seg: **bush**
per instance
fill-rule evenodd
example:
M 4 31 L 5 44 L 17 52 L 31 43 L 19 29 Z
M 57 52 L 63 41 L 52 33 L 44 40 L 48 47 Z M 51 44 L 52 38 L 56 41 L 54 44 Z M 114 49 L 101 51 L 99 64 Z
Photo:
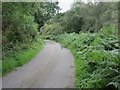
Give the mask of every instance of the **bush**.
M 46 27 L 44 28 L 46 35 L 57 35 L 62 34 L 63 29 L 61 25 L 59 23 L 55 23 L 53 24 L 47 24 L 43 27 Z

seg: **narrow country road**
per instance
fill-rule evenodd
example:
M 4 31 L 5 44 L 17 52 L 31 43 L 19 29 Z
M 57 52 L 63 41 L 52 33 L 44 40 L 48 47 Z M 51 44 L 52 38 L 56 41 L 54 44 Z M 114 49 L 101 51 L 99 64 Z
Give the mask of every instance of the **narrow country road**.
M 74 59 L 72 55 L 69 50 L 65 48 L 61 48 L 60 44 L 57 43 L 53 41 L 46 41 L 46 43 L 44 49 L 35 57 L 28 63 L 21 67 L 16 71 L 14 71 L 3 77 L 2 82 L 2 88 L 72 88 L 74 87 L 75 73 L 75 67 L 73 66 L 74 64 Z

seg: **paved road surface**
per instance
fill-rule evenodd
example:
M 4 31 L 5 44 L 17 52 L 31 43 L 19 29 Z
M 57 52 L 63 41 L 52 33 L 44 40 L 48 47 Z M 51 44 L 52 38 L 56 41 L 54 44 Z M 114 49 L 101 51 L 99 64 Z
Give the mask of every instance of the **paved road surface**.
M 28 63 L 21 67 L 16 71 L 14 71 L 3 77 L 2 82 L 2 87 L 5 88 L 72 88 L 74 87 L 75 73 L 74 60 L 72 55 L 68 49 L 62 48 L 61 47 L 58 43 L 51 41 L 46 41 L 46 43 L 44 49 L 35 57 Z

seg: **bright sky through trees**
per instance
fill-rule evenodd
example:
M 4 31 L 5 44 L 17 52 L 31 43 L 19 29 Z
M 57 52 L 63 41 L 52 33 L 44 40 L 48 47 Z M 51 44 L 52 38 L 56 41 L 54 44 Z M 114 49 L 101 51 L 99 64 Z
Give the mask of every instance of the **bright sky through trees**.
M 70 9 L 71 6 L 74 1 L 75 0 L 57 0 L 59 1 L 59 5 L 62 10 L 59 12 L 65 12 Z

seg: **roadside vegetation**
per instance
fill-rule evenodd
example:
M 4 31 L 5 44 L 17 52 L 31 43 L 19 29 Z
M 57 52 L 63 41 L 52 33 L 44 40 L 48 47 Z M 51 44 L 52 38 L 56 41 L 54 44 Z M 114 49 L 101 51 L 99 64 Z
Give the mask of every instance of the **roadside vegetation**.
M 30 45 L 27 45 L 21 49 L 22 46 L 18 46 L 17 48 L 17 52 L 15 49 L 15 51 L 11 50 L 9 52 L 5 52 L 5 53 L 9 53 L 4 57 L 4 61 L 2 63 L 2 75 L 4 75 L 13 70 L 17 70 L 17 68 L 22 66 L 22 65 L 27 63 L 28 61 L 33 60 L 31 59 L 35 57 L 33 56 L 35 56 L 41 51 L 44 46 L 44 44 L 42 40 L 41 39 L 37 39 L 39 40 L 30 43 Z
M 108 26 L 110 27 L 103 28 L 97 33 L 86 33 L 74 34 L 76 33 L 66 34 L 61 35 L 55 40 L 59 42 L 63 45 L 63 47 L 69 48 L 73 54 L 75 59 L 76 71 L 76 83 L 75 81 L 76 88 L 108 88 L 106 87 L 115 88 L 119 88 L 120 72 L 120 67 L 119 69 L 120 63 L 119 59 L 120 59 L 118 51 L 119 50 L 119 46 L 117 42 L 117 30 L 112 26 Z
M 119 43 L 118 36 L 119 38 L 118 27 L 118 3 L 108 3 L 110 2 L 104 3 L 98 3 L 94 4 L 90 3 L 86 4 L 77 2 L 78 3 L 74 3 L 71 9 L 65 13 L 59 14 L 55 17 L 54 16 L 53 22 L 49 22 L 51 23 L 45 25 L 44 27 L 46 31 L 46 38 L 54 40 L 61 43 L 62 46 L 70 49 L 73 54 L 75 59 L 76 75 L 75 87 L 78 88 L 107 88 L 120 89 L 120 64 L 119 47 L 120 49 Z
M 44 41 L 40 32 L 40 28 L 45 24 L 43 23 L 47 23 L 51 17 L 55 14 L 57 10 L 56 11 L 55 7 L 59 9 L 57 6 L 57 3 L 44 2 L 38 3 L 34 2 L 36 3 L 16 2 L 3 2 L 2 5 L 2 68 L 0 68 L 0 70 L 2 73 L 2 75 L 4 75 L 13 70 L 16 70 L 18 66 L 19 67 L 31 60 L 33 60 L 32 59 L 44 46 Z
M 115 2 L 114 3 L 110 2 L 101 2 L 91 3 L 75 2 L 69 11 L 63 13 L 59 13 L 60 7 L 58 7 L 58 2 L 53 3 L 47 2 L 42 2 L 38 3 L 3 3 L 3 10 L 2 33 L 3 43 L 2 48 L 3 52 L 2 57 L 3 68 L 2 69 L 3 75 L 9 72 L 26 63 L 34 57 L 44 46 L 44 39 L 54 40 L 62 44 L 62 46 L 70 49 L 74 56 L 75 62 L 76 71 L 76 75 L 75 88 L 107 88 L 120 89 L 120 54 L 119 56 L 120 43 L 118 39 L 120 34 L 118 30 L 118 11 L 119 3 Z

